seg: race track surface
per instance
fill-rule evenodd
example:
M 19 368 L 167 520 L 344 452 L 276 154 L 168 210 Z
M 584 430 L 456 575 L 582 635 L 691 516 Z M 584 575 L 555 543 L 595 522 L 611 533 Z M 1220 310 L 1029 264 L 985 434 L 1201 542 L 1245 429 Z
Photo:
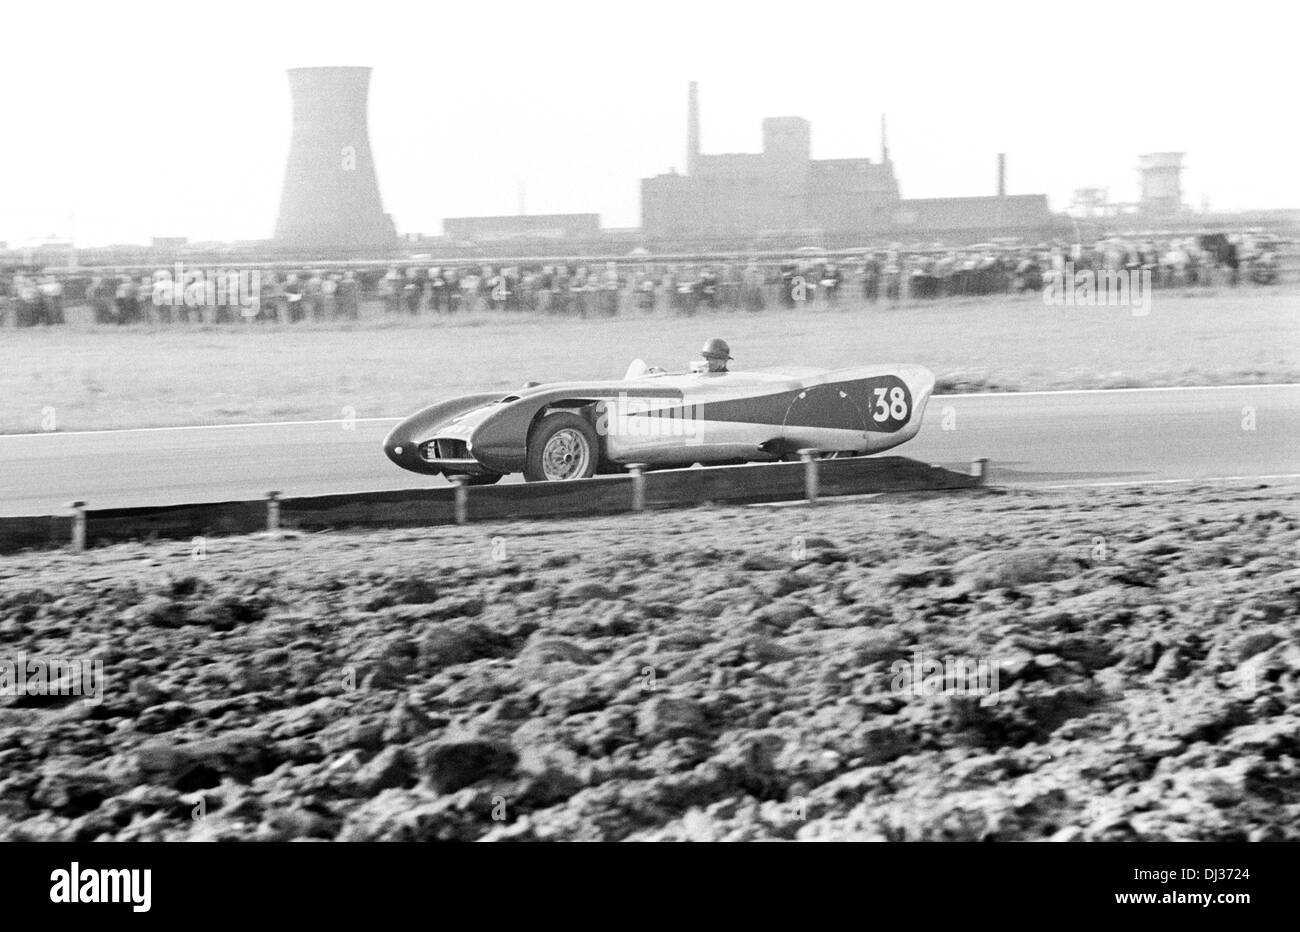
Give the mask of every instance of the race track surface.
M 964 471 L 975 457 L 989 458 L 991 482 L 1009 485 L 1100 485 L 1199 479 L 1300 477 L 1300 384 L 1040 393 L 938 396 L 931 400 L 920 436 L 892 452 Z M 444 485 L 446 480 L 405 473 L 386 461 L 379 444 L 397 418 L 378 418 L 346 423 L 335 421 L 0 436 L 0 515 L 62 513 L 74 498 L 100 508 L 256 498 L 273 489 L 289 496 Z

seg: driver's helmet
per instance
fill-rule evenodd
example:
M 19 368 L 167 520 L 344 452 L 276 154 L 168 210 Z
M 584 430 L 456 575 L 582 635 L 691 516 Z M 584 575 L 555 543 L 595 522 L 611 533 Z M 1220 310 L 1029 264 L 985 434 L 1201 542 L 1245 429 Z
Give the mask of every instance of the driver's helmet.
M 706 359 L 729 361 L 733 359 L 730 353 L 729 345 L 723 340 L 719 338 L 711 338 L 704 345 L 699 354 Z

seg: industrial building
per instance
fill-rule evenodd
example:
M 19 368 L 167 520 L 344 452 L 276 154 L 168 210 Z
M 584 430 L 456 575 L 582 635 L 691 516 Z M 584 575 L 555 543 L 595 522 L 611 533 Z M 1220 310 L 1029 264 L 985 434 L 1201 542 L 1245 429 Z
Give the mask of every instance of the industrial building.
M 884 116 L 881 120 L 880 158 L 816 159 L 811 158 L 811 124 L 801 117 L 772 117 L 763 121 L 763 149 L 761 153 L 706 154 L 702 152 L 698 85 L 691 81 L 688 91 L 686 174 L 671 172 L 641 181 L 642 229 L 648 239 L 660 241 L 741 238 L 776 234 L 813 233 L 828 242 L 879 235 L 938 236 L 987 236 L 1001 233 L 1033 237 L 1049 235 L 1055 224 L 1045 195 L 1006 195 L 1004 157 L 999 155 L 997 194 L 984 197 L 902 199 L 888 145 Z
M 706 236 L 728 237 L 812 229 L 836 232 L 855 232 L 887 227 L 899 196 L 882 124 L 881 157 L 877 163 L 868 158 L 821 160 L 811 159 L 811 124 L 801 117 L 776 117 L 763 120 L 763 151 L 755 154 L 704 154 L 701 150 L 698 84 L 689 83 L 687 174 L 669 173 L 641 180 L 642 228 L 648 237 L 659 239 Z
M 1182 163 L 1184 152 L 1161 152 L 1140 155 L 1138 168 L 1140 181 L 1138 209 L 1145 214 L 1155 216 L 1167 216 L 1179 213 L 1183 210 L 1181 183 Z
M 894 215 L 893 233 L 944 239 L 959 237 L 987 238 L 995 234 L 1040 239 L 1052 235 L 1054 224 L 1046 194 L 1012 195 L 911 199 L 901 199 Z

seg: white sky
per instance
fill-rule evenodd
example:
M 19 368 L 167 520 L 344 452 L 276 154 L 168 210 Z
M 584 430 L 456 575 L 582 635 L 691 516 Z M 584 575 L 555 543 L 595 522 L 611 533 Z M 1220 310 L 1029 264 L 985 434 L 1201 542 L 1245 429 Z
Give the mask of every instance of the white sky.
M 440 233 L 442 217 L 516 213 L 523 184 L 527 213 L 598 212 L 606 226 L 639 225 L 639 178 L 684 166 L 686 81 L 700 81 L 704 152 L 758 151 L 763 116 L 794 114 L 813 121 L 813 157 L 879 156 L 878 115 L 888 113 L 890 146 L 904 197 L 994 194 L 996 152 L 1007 151 L 1009 193 L 1048 193 L 1053 210 L 1065 209 L 1076 186 L 1106 186 L 1115 200 L 1137 199 L 1136 156 L 1143 151 L 1186 151 L 1185 202 L 1219 209 L 1300 206 L 1295 66 L 1300 7 L 1293 3 L 1054 3 L 682 2 L 623 4 L 558 0 L 485 5 L 405 2 L 78 2 L 9 4 L 1 18 L 4 144 L 0 148 L 0 240 L 22 245 L 55 234 L 89 245 L 182 234 L 194 240 L 268 237 L 273 228 L 291 128 L 286 68 L 313 65 L 371 65 L 370 128 L 384 202 L 401 232 Z

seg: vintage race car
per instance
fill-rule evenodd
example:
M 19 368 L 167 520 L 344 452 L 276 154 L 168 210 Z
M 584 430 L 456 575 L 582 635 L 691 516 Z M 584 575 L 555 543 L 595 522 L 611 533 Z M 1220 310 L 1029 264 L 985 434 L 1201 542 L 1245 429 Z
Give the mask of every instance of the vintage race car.
M 621 381 L 535 383 L 512 393 L 491 392 L 463 396 L 426 407 L 395 426 L 383 443 L 386 455 L 398 466 L 418 473 L 466 476 L 469 484 L 490 484 L 511 473 L 522 472 L 528 482 L 580 479 L 640 462 L 650 468 L 771 461 L 794 458 L 801 449 L 812 448 L 827 456 L 872 454 L 898 446 L 917 434 L 934 382 L 933 373 L 918 365 L 869 366 L 831 371 L 811 368 L 782 368 L 752 371 L 666 373 L 636 360 Z

